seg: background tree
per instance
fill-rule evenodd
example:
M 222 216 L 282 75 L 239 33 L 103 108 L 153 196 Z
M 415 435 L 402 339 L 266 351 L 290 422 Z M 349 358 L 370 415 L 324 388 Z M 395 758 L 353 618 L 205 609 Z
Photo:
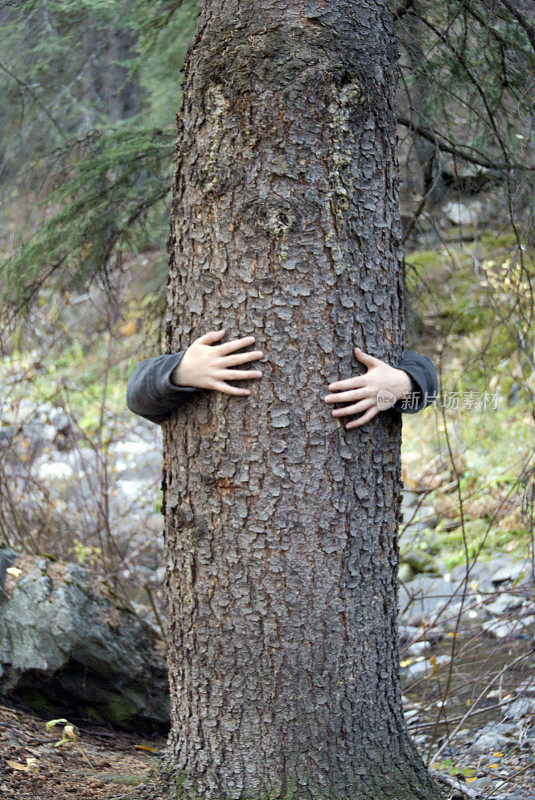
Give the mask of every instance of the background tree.
M 226 326 L 230 337 L 254 333 L 266 356 L 264 377 L 248 401 L 206 396 L 165 424 L 164 473 L 169 606 L 169 661 L 173 724 L 167 761 L 185 797 L 276 797 L 402 799 L 439 797 L 407 733 L 402 710 L 396 625 L 401 418 L 395 411 L 382 414 L 366 427 L 348 432 L 336 425 L 322 401 L 330 380 L 355 373 L 354 345 L 394 363 L 401 356 L 404 330 L 394 102 L 396 45 L 386 1 L 330 2 L 319 8 L 233 1 L 202 2 L 198 30 L 186 61 L 173 198 L 167 349 L 176 352 L 209 326 Z
M 19 312 L 34 304 L 41 289 L 80 290 L 119 271 L 128 253 L 144 251 L 150 253 L 155 285 L 164 285 L 167 267 L 163 246 L 168 225 L 168 203 L 172 176 L 173 118 L 180 95 L 180 70 L 197 14 L 194 0 L 159 0 L 149 5 L 139 0 L 86 1 L 74 4 L 69 0 L 50 0 L 43 4 L 30 0 L 18 0 L 14 3 L 0 5 L 0 23 L 4 32 L 0 44 L 0 139 L 2 150 L 0 193 L 6 213 L 3 225 L 1 283 L 3 300 Z
M 84 1 L 74 4 L 69 0 L 20 0 L 0 6 L 3 35 L 0 45 L 0 141 L 2 146 L 0 193 L 5 211 L 0 280 L 3 300 L 21 310 L 34 302 L 41 288 L 79 289 L 123 266 L 127 252 L 152 251 L 154 286 L 163 286 L 167 265 L 158 244 L 164 237 L 170 197 L 173 122 L 171 108 L 176 108 L 183 57 L 194 30 L 197 7 L 195 0 L 158 0 L 150 5 L 139 0 Z M 526 0 L 486 3 L 479 0 L 401 0 L 392 6 L 401 53 L 398 87 L 402 196 L 417 194 L 414 211 L 405 221 L 404 239 L 410 244 L 433 221 L 432 210 L 450 189 L 475 193 L 494 184 L 503 184 L 508 198 L 504 212 L 517 232 L 518 244 L 524 229 L 533 237 L 533 147 L 532 140 L 533 52 L 529 37 L 534 18 Z

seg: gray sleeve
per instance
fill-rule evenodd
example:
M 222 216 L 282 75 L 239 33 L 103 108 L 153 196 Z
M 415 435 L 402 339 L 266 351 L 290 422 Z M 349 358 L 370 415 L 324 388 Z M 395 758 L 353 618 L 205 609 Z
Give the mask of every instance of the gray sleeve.
M 171 413 L 185 402 L 191 395 L 199 390 L 194 387 L 179 386 L 171 382 L 171 374 L 182 358 L 186 350 L 171 354 L 166 354 L 146 359 L 138 365 L 128 380 L 126 394 L 126 405 L 134 413 L 154 423 L 161 424 L 169 417 Z
M 432 361 L 426 356 L 405 348 L 403 357 L 396 367 L 403 370 L 410 376 L 417 388 L 413 393 L 406 398 L 402 398 L 395 403 L 393 408 L 405 413 L 416 413 L 423 409 L 436 400 L 439 390 L 438 376 Z

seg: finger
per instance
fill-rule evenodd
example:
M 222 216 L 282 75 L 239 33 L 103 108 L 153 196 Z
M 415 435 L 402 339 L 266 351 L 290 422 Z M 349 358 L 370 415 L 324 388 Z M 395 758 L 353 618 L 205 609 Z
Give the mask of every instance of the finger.
M 264 355 L 263 351 L 259 350 L 257 351 L 252 351 L 244 353 L 239 353 L 223 357 L 221 359 L 219 363 L 223 367 L 229 367 L 243 364 L 252 361 L 260 360 Z
M 351 429 L 359 426 L 364 424 L 370 420 L 374 417 L 379 413 L 379 409 L 377 407 L 373 407 L 368 411 L 357 419 L 351 422 L 346 425 L 346 429 Z
M 224 370 L 218 370 L 215 377 L 219 380 L 236 380 L 256 378 L 261 378 L 263 373 L 258 370 L 241 370 L 228 369 Z
M 248 346 L 254 343 L 256 337 L 252 336 L 248 336 L 238 339 L 232 340 L 223 344 L 218 345 L 217 349 L 219 355 L 226 355 L 233 352 L 238 349 Z
M 346 416 L 354 414 L 376 405 L 376 400 L 372 398 L 368 398 L 355 404 L 350 405 L 339 409 L 335 409 L 332 413 L 333 416 L 338 417 Z
M 345 402 L 357 400 L 371 395 L 373 388 L 366 386 L 359 389 L 346 391 L 328 395 L 324 398 L 325 402 L 331 403 L 336 402 Z
M 366 375 L 356 376 L 329 384 L 329 391 L 336 391 L 359 388 L 365 386 L 367 383 L 368 379 Z
M 197 339 L 196 342 L 202 344 L 211 344 L 219 340 L 223 337 L 225 333 L 225 329 L 221 329 L 217 331 L 213 330 L 208 332 Z
M 243 396 L 251 394 L 249 389 L 247 389 L 233 386 L 223 381 L 215 381 L 212 387 L 214 390 L 233 395 L 238 395 Z
M 379 365 L 380 360 L 365 352 L 359 348 L 355 346 L 354 352 L 357 359 L 369 367 L 373 367 Z

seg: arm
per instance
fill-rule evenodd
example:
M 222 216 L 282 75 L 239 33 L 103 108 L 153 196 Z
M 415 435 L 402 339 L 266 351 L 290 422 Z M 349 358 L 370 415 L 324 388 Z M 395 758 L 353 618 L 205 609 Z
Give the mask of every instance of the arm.
M 184 350 L 177 353 L 157 356 L 142 361 L 135 369 L 128 381 L 127 386 L 126 399 L 127 407 L 134 413 L 154 423 L 161 424 L 169 417 L 172 412 L 180 406 L 193 394 L 198 391 L 197 387 L 177 385 L 171 378 L 176 368 L 180 363 L 186 351 Z
M 250 336 L 219 344 L 225 333 L 225 328 L 218 331 L 211 331 L 195 340 L 187 349 L 173 354 L 167 354 L 147 359 L 138 365 L 128 380 L 126 398 L 128 408 L 133 412 L 160 425 L 198 389 L 207 389 L 235 395 L 245 396 L 251 394 L 249 389 L 233 386 L 228 381 L 262 377 L 261 370 L 239 369 L 233 368 L 264 357 L 262 351 L 236 352 L 254 343 L 254 337 Z

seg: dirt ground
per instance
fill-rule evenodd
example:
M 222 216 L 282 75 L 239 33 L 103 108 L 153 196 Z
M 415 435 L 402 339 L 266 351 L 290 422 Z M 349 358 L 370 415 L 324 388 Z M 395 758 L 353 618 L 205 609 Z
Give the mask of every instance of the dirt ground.
M 56 747 L 63 734 L 63 723 L 47 730 L 44 720 L 16 708 L 0 705 L 0 799 L 5 800 L 67 800 L 72 797 L 78 800 L 127 800 L 127 796 L 142 800 L 162 800 L 159 791 L 150 778 L 152 769 L 158 766 L 159 757 L 165 745 L 165 738 L 136 735 L 102 728 L 80 726 L 78 739 Z M 521 800 L 535 800 L 535 778 L 532 758 L 519 751 L 513 751 L 489 767 L 496 768 L 505 784 L 498 794 L 487 790 L 482 797 L 517 798 Z M 448 800 L 465 799 L 465 795 L 439 781 L 440 788 Z M 475 774 L 489 775 L 487 759 L 482 759 Z M 467 760 L 467 766 L 475 765 Z
M 0 705 L 0 797 L 4 800 L 66 800 L 71 797 L 81 800 L 112 800 L 126 795 L 131 787 L 139 784 L 158 762 L 158 754 L 165 745 L 165 739 L 146 737 L 104 729 L 79 727 L 80 735 L 78 739 L 59 746 L 54 745 L 62 736 L 64 726 L 60 725 L 46 730 L 45 721 L 15 708 Z

